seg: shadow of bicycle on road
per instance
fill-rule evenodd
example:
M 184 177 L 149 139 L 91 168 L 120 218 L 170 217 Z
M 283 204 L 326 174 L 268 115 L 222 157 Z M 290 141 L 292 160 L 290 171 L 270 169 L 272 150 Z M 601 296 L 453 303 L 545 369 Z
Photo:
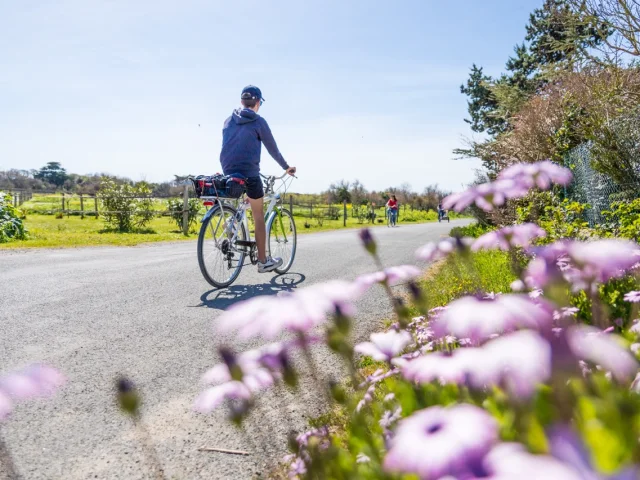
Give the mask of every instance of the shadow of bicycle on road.
M 232 305 L 238 302 L 259 296 L 268 295 L 276 295 L 282 292 L 292 292 L 301 284 L 306 280 L 305 274 L 289 272 L 288 273 L 276 276 L 266 283 L 250 285 L 235 285 L 222 289 L 212 289 L 202 294 L 200 298 L 201 303 L 193 307 L 203 307 L 221 310 L 225 310 Z

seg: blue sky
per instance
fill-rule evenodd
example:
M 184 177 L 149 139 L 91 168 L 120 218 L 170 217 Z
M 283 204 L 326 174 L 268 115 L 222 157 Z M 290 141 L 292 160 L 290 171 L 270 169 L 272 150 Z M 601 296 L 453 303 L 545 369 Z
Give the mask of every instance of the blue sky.
M 248 83 L 260 86 L 267 101 L 260 112 L 268 121 L 285 158 L 299 169 L 296 191 L 319 192 L 337 179 L 360 179 L 368 189 L 379 189 L 408 182 L 416 191 L 435 183 L 456 191 L 471 180 L 478 161 L 454 161 L 451 151 L 472 133 L 465 122 L 466 100 L 458 91 L 473 61 L 498 74 L 516 42 L 522 41 L 528 15 L 542 0 L 460 0 L 454 3 L 437 0 L 273 0 L 269 1 L 167 0 L 62 0 L 22 1 L 0 3 L 0 168 L 37 168 L 49 161 L 60 161 L 72 173 L 105 172 L 153 181 L 169 180 L 175 174 L 218 172 L 222 122 L 238 104 L 241 88 Z M 279 168 L 263 148 L 262 170 L 278 173 Z

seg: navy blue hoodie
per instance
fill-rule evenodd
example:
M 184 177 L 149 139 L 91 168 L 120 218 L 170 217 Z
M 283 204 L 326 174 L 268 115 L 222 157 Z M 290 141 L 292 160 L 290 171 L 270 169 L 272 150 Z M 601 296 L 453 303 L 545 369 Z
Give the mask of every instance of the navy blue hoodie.
M 290 168 L 278 148 L 266 120 L 249 108 L 235 110 L 231 116 L 224 122 L 222 148 L 220 156 L 220 161 L 225 175 L 236 173 L 242 174 L 248 177 L 254 177 L 259 175 L 260 169 L 261 141 L 265 146 L 268 152 L 278 163 L 284 169 Z

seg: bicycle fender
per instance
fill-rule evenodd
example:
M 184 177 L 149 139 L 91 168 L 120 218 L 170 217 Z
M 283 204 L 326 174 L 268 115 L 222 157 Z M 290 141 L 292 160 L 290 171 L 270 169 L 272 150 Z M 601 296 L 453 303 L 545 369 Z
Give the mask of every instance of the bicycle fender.
M 212 215 L 219 207 L 218 205 L 214 205 L 213 207 L 208 210 L 202 218 L 200 222 L 201 223 L 202 223 Z

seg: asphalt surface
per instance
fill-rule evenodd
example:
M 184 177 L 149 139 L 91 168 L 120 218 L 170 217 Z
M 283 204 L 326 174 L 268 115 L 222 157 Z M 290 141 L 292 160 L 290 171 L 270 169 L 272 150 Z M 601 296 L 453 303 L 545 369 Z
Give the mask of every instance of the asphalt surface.
M 69 381 L 52 399 L 27 401 L 18 405 L 8 421 L 0 425 L 0 431 L 24 479 L 132 479 L 153 478 L 144 466 L 145 458 L 132 422 L 116 409 L 113 382 L 118 374 L 127 374 L 144 394 L 143 417 L 168 479 L 244 479 L 266 474 L 269 464 L 286 452 L 286 434 L 292 428 L 304 428 L 308 418 L 320 414 L 323 404 L 315 384 L 307 380 L 296 397 L 281 390 L 263 394 L 243 433 L 229 424 L 223 409 L 208 416 L 192 412 L 193 401 L 201 390 L 200 378 L 208 368 L 218 362 L 217 346 L 226 345 L 242 350 L 259 346 L 263 341 L 241 342 L 232 335 L 215 334 L 213 328 L 220 312 L 236 302 L 260 295 L 272 295 L 336 278 L 352 279 L 360 274 L 376 270 L 361 246 L 355 230 L 299 235 L 296 261 L 288 275 L 257 274 L 255 266 L 246 266 L 234 286 L 216 292 L 202 279 L 197 262 L 195 241 L 140 246 L 0 252 L 0 372 L 7 372 L 40 361 L 59 368 Z M 414 263 L 415 248 L 447 235 L 451 227 L 466 221 L 373 228 L 385 266 Z M 356 335 L 361 340 L 381 325 L 390 310 L 382 288 L 375 288 L 357 302 Z M 325 376 L 340 376 L 340 362 L 327 351 L 320 349 L 313 353 Z M 250 457 L 197 451 L 204 446 L 251 451 Z

